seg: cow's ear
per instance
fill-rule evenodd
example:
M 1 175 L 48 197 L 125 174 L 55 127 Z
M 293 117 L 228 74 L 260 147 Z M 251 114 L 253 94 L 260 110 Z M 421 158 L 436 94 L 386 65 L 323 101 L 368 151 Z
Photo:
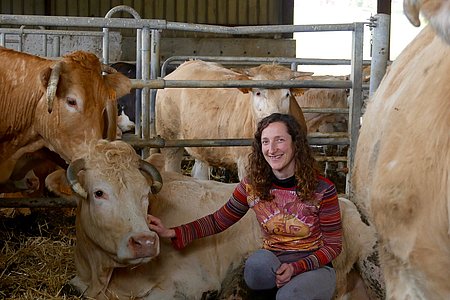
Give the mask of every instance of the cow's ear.
M 243 74 L 238 74 L 234 76 L 231 76 L 227 79 L 232 80 L 250 80 L 252 79 L 248 76 Z M 238 88 L 243 94 L 251 92 L 252 88 L 248 87 L 240 87 Z
M 48 67 L 40 73 L 41 90 L 44 92 L 46 92 L 48 85 L 50 77 L 52 70 L 50 67 Z
M 303 95 L 308 90 L 310 89 L 308 88 L 293 88 L 291 89 L 291 93 L 294 97 L 298 97 Z
M 115 93 L 114 98 L 117 99 L 121 97 L 130 93 L 132 84 L 131 83 L 130 79 L 124 75 L 120 73 L 115 73 L 111 74 L 108 74 L 104 75 L 105 85 Z
M 66 178 L 66 170 L 62 169 L 59 169 L 48 175 L 45 180 L 45 184 L 48 189 L 52 192 L 61 197 L 65 198 L 69 200 L 73 200 L 78 201 L 78 197 L 72 190 Z

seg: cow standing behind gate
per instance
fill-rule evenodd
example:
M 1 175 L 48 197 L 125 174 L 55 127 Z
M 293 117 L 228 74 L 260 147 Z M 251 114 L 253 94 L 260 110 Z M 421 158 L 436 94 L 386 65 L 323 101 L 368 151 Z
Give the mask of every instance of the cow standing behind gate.
M 167 88 L 157 92 L 156 101 L 156 133 L 165 139 L 236 139 L 243 138 L 250 139 L 254 133 L 258 120 L 274 112 L 293 114 L 306 131 L 306 125 L 301 109 L 295 101 L 294 94 L 304 92 L 305 89 L 219 88 Z M 167 80 L 288 80 L 312 74 L 292 71 L 280 65 L 264 65 L 239 71 L 239 73 L 223 67 L 217 63 L 194 60 L 182 64 L 174 71 L 163 78 Z M 239 178 L 244 177 L 249 147 L 187 147 L 187 152 L 197 160 L 212 166 L 235 169 L 237 164 Z M 164 148 L 160 150 L 166 155 L 166 170 L 181 172 L 182 148 Z M 193 176 L 198 178 L 207 179 L 209 175 L 203 171 Z
M 379 239 L 378 249 L 385 282 L 387 299 L 449 299 L 450 293 L 450 87 L 450 1 L 409 1 L 404 1 L 406 13 L 411 20 L 418 22 L 419 11 L 423 8 L 425 15 L 432 20 L 403 51 L 392 64 L 369 103 L 364 116 L 357 146 L 352 180 L 355 203 L 374 225 Z
M 45 147 L 59 154 L 64 160 L 69 161 L 78 153 L 83 151 L 89 141 L 100 139 L 105 136 L 105 119 L 107 114 L 109 128 L 108 137 L 114 139 L 116 134 L 117 115 L 114 100 L 130 91 L 131 83 L 124 75 L 118 73 L 102 75 L 102 66 L 98 58 L 93 54 L 87 52 L 79 51 L 66 55 L 59 61 L 54 61 L 0 47 L 0 59 L 3 63 L 0 72 L 0 183 L 8 180 L 17 161 L 26 153 L 34 152 Z
M 110 142 L 100 141 L 85 155 L 71 164 L 66 175 L 62 169 L 48 177 L 46 183 L 51 190 L 67 198 L 75 197 L 78 202 L 76 227 L 77 233 L 77 243 L 75 253 L 75 264 L 77 268 L 77 277 L 72 281 L 86 296 L 98 299 L 166 299 L 199 299 L 208 292 L 220 290 L 223 280 L 238 267 L 249 252 L 261 247 L 262 243 L 260 228 L 251 210 L 237 223 L 222 233 L 194 241 L 187 249 L 175 250 L 168 240 L 159 240 L 156 234 L 148 229 L 146 211 L 160 218 L 169 226 L 176 226 L 213 212 L 228 200 L 236 185 L 207 180 L 200 180 L 173 172 L 160 172 L 164 186 L 158 193 L 149 196 L 152 184 L 161 180 L 158 175 L 147 176 L 138 156 L 131 146 L 121 141 Z M 337 295 L 345 300 L 345 295 L 353 289 L 353 285 L 347 279 L 355 264 L 366 258 L 375 241 L 372 229 L 361 222 L 359 214 L 353 204 L 347 200 L 340 199 L 344 232 L 343 241 L 344 251 L 333 261 L 337 274 Z M 160 154 L 155 154 L 148 159 L 157 169 L 162 169 L 164 164 Z M 69 182 L 80 194 L 69 195 Z M 360 291 L 365 296 L 364 287 Z

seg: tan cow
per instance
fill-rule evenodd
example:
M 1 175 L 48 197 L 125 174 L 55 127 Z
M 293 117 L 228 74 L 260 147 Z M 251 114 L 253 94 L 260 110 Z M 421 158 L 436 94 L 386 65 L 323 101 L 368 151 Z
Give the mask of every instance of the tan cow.
M 450 45 L 446 43 L 436 34 L 431 26 L 427 26 L 403 51 L 393 63 L 369 103 L 363 119 L 355 156 L 355 167 L 352 180 L 355 202 L 375 226 L 379 240 L 380 263 L 385 277 L 387 299 L 448 299 L 450 295 L 450 116 Z M 413 1 L 429 9 L 449 7 L 449 1 Z M 450 14 L 448 10 L 445 16 L 435 16 L 441 20 L 450 21 Z M 435 3 L 436 7 L 428 6 Z M 411 5 L 412 1 L 405 1 Z
M 407 17 L 412 24 L 417 27 L 420 26 L 419 14 L 422 13 L 436 31 L 438 35 L 442 38 L 450 45 L 450 0 L 404 0 L 404 12 Z
M 306 129 L 305 121 L 301 109 L 296 102 L 293 95 L 304 91 L 304 89 L 218 88 L 169 88 L 157 91 L 156 104 L 156 132 L 165 139 L 191 139 L 252 138 L 258 120 L 274 112 L 287 113 L 293 114 Z M 185 62 L 164 78 L 168 80 L 286 80 L 305 75 L 311 75 L 311 73 L 294 72 L 287 68 L 279 65 L 264 65 L 239 71 L 240 73 L 227 69 L 216 63 L 197 60 Z M 196 159 L 213 166 L 235 169 L 237 163 L 239 179 L 245 174 L 245 167 L 250 147 L 187 147 L 187 152 Z M 166 148 L 161 150 L 166 156 L 166 170 L 170 171 L 181 172 L 181 164 L 183 149 L 177 148 Z M 204 173 L 200 178 L 207 179 Z
M 220 290 L 222 282 L 228 273 L 239 266 L 248 253 L 261 247 L 262 242 L 260 228 L 252 211 L 236 224 L 219 234 L 198 240 L 181 251 L 175 250 L 168 241 L 158 239 L 156 235 L 147 228 L 146 215 L 148 210 L 169 226 L 179 225 L 212 212 L 228 200 L 235 185 L 206 180 L 200 180 L 173 172 L 161 172 L 164 185 L 158 194 L 148 197 L 152 180 L 139 171 L 140 159 L 131 146 L 121 141 L 110 142 L 100 141 L 83 159 L 83 167 L 77 166 L 80 160 L 74 161 L 68 171 L 69 182 L 84 196 L 70 195 L 70 190 L 64 171 L 57 172 L 48 177 L 46 182 L 50 189 L 65 197 L 76 197 L 78 202 L 76 227 L 77 239 L 75 262 L 78 276 L 72 282 L 85 292 L 85 296 L 101 299 L 110 299 L 116 297 L 120 299 L 199 299 L 209 291 Z M 347 275 L 355 264 L 369 252 L 363 247 L 372 247 L 374 242 L 373 233 L 362 222 L 353 204 L 347 200 L 340 199 L 343 212 L 343 228 L 351 228 L 348 235 L 344 232 L 344 252 L 336 260 L 338 279 L 338 293 L 341 297 L 353 287 L 345 278 L 338 277 Z M 160 153 L 149 158 L 161 169 L 165 163 L 159 159 Z
M 0 47 L 0 59 L 2 63 L 0 70 L 0 182 L 6 182 L 11 174 L 17 161 L 26 153 L 34 152 L 45 147 L 59 154 L 64 160 L 69 161 L 78 153 L 82 152 L 88 142 L 104 138 L 105 126 L 104 115 L 108 115 L 108 120 L 107 124 L 111 124 L 108 136 L 115 139 L 117 112 L 114 100 L 130 91 L 131 81 L 120 73 L 102 75 L 102 66 L 98 58 L 93 54 L 81 51 L 77 51 L 67 55 L 58 61 L 54 61 Z

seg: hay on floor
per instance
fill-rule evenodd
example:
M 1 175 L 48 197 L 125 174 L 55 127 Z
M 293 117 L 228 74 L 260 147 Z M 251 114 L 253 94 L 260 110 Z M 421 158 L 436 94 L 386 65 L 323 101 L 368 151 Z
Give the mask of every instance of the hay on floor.
M 13 218 L 0 217 L 0 299 L 82 299 L 77 296 L 65 295 L 63 289 L 70 279 L 75 276 L 75 267 L 73 261 L 73 249 L 75 244 L 74 225 L 74 218 L 65 216 L 57 211 L 48 210 L 44 213 L 38 210 L 26 216 L 20 215 Z

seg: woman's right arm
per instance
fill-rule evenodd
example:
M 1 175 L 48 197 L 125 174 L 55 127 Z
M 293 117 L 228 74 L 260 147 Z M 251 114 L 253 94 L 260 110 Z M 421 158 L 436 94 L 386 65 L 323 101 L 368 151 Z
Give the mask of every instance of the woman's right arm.
M 162 224 L 161 220 L 153 216 L 149 215 L 149 228 L 157 232 L 159 236 L 171 238 L 173 246 L 177 249 L 181 249 L 185 247 L 194 240 L 215 234 L 223 231 L 241 219 L 245 215 L 249 208 L 247 201 L 247 196 L 245 188 L 245 184 L 241 181 L 236 187 L 228 201 L 220 208 L 215 212 L 192 222 L 168 229 Z

